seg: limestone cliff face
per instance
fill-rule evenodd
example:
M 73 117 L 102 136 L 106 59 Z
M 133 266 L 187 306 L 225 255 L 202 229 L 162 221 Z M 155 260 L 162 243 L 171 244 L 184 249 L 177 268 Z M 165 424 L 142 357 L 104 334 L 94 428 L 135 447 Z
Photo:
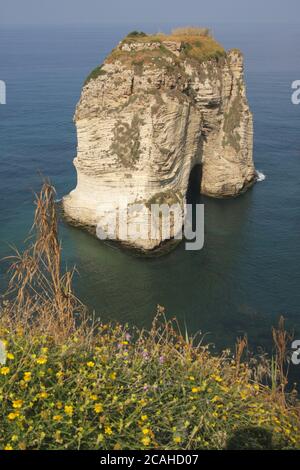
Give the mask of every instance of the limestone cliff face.
M 199 163 L 202 167 L 202 178 L 199 184 L 199 192 L 214 197 L 236 196 L 247 189 L 255 180 L 256 176 L 252 158 L 253 136 L 252 116 L 246 98 L 243 74 L 243 58 L 239 51 L 233 50 L 226 53 L 219 48 L 210 54 L 200 55 L 198 48 L 205 43 L 204 38 L 186 41 L 171 36 L 157 39 L 152 37 L 122 41 L 102 65 L 92 73 L 84 86 L 75 115 L 78 139 L 78 152 L 74 161 L 78 179 L 76 188 L 63 201 L 64 209 L 67 216 L 78 223 L 91 226 L 101 224 L 105 202 L 133 204 L 137 202 L 148 204 L 178 202 L 184 205 L 191 170 Z M 153 249 L 163 240 L 159 236 L 155 241 L 137 240 L 132 245 L 145 249 Z

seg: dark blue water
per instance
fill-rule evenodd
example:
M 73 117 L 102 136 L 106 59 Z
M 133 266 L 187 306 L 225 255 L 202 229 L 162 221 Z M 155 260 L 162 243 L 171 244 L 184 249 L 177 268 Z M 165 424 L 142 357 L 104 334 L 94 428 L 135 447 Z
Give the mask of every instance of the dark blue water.
M 255 121 L 255 166 L 266 175 L 266 180 L 238 199 L 225 201 L 205 199 L 205 248 L 199 252 L 187 252 L 182 245 L 168 256 L 157 259 L 141 259 L 108 247 L 80 230 L 61 225 L 61 234 L 64 250 L 64 262 L 69 266 L 76 264 L 80 274 L 76 281 L 77 292 L 83 301 L 95 309 L 102 319 L 116 319 L 149 326 L 158 303 L 165 306 L 169 316 L 176 316 L 191 333 L 201 330 L 220 347 L 231 346 L 237 335 L 247 332 L 253 345 L 270 346 L 271 326 L 276 323 L 280 314 L 285 314 L 289 326 L 300 333 L 300 209 L 300 106 L 291 105 L 291 82 L 300 78 L 300 31 L 298 26 L 242 25 L 214 25 L 214 34 L 227 48 L 239 46 L 245 54 L 248 95 Z M 76 152 L 76 136 L 72 118 L 84 79 L 126 33 L 142 25 L 88 27 L 4 28 L 0 31 L 0 79 L 7 83 L 7 104 L 0 107 L 0 257 L 9 254 L 9 243 L 20 247 L 33 220 L 32 193 L 40 187 L 41 174 L 51 177 L 60 198 L 75 186 L 76 177 L 72 162 Z M 168 30 L 169 26 L 156 25 L 144 28 L 149 31 Z M 2 274 L 1 285 L 6 285 Z

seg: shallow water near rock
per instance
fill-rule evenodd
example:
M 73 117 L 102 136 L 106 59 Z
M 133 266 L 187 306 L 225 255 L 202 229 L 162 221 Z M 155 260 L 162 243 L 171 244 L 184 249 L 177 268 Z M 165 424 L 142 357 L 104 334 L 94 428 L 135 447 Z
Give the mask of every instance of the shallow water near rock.
M 299 272 L 300 260 L 299 214 L 300 200 L 300 107 L 291 104 L 291 82 L 300 78 L 300 50 L 293 47 L 300 39 L 299 27 L 281 25 L 278 36 L 278 25 L 212 25 L 215 37 L 227 48 L 238 47 L 244 51 L 248 96 L 255 123 L 254 157 L 256 168 L 267 177 L 237 199 L 216 200 L 199 196 L 199 202 L 205 203 L 205 246 L 200 252 L 186 251 L 184 242 L 165 256 L 146 259 L 100 242 L 88 233 L 62 223 L 60 232 L 64 249 L 64 263 L 70 267 L 75 263 L 80 274 L 76 279 L 77 294 L 104 320 L 117 320 L 141 326 L 150 326 L 157 304 L 164 305 L 169 317 L 176 316 L 191 334 L 199 330 L 206 334 L 206 341 L 216 343 L 218 349 L 233 345 L 236 337 L 247 331 L 252 349 L 259 345 L 269 349 L 271 342 L 271 326 L 276 323 L 280 314 L 285 314 L 289 326 L 300 338 L 300 276 Z M 75 186 L 75 173 L 72 162 L 76 152 L 76 137 L 72 119 L 84 79 L 127 32 L 136 28 L 151 31 L 158 29 L 168 31 L 169 25 L 108 25 L 88 27 L 5 27 L 0 31 L 1 51 L 1 79 L 7 82 L 7 104 L 0 107 L 1 166 L 0 171 L 0 257 L 10 253 L 9 243 L 20 247 L 32 223 L 33 207 L 33 192 L 39 188 L 42 174 L 49 176 L 56 187 L 58 200 Z M 5 286 L 5 279 L 2 275 L 0 285 Z

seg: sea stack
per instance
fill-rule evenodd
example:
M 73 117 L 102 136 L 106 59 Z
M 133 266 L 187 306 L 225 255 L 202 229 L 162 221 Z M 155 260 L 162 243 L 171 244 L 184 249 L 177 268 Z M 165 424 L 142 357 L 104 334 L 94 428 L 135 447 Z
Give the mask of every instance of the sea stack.
M 62 199 L 66 217 L 71 221 L 87 227 L 101 227 L 102 219 L 104 231 L 105 206 L 140 203 L 145 205 L 178 203 L 184 205 L 191 172 L 197 164 L 202 168 L 198 192 L 214 198 L 237 197 L 255 182 L 256 174 L 253 162 L 253 122 L 246 96 L 243 72 L 243 56 L 239 50 L 226 51 L 213 39 L 207 29 L 181 28 L 168 35 L 148 35 L 137 32 L 130 33 L 88 77 L 84 85 L 74 118 L 77 130 L 78 144 L 77 156 L 74 161 L 77 172 L 77 187 Z M 163 233 L 154 240 L 137 239 L 132 242 L 132 246 L 145 250 L 152 250 L 160 245 L 164 238 Z

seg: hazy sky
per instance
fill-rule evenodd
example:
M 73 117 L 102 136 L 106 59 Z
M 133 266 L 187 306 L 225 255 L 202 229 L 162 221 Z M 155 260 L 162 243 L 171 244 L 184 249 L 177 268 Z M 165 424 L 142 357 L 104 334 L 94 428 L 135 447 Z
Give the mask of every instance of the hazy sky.
M 143 23 L 148 22 L 198 24 L 207 25 L 218 22 L 260 22 L 264 21 L 273 22 L 299 22 L 299 0 L 170 0 L 0 0 L 0 24 L 50 24 L 120 22 Z

